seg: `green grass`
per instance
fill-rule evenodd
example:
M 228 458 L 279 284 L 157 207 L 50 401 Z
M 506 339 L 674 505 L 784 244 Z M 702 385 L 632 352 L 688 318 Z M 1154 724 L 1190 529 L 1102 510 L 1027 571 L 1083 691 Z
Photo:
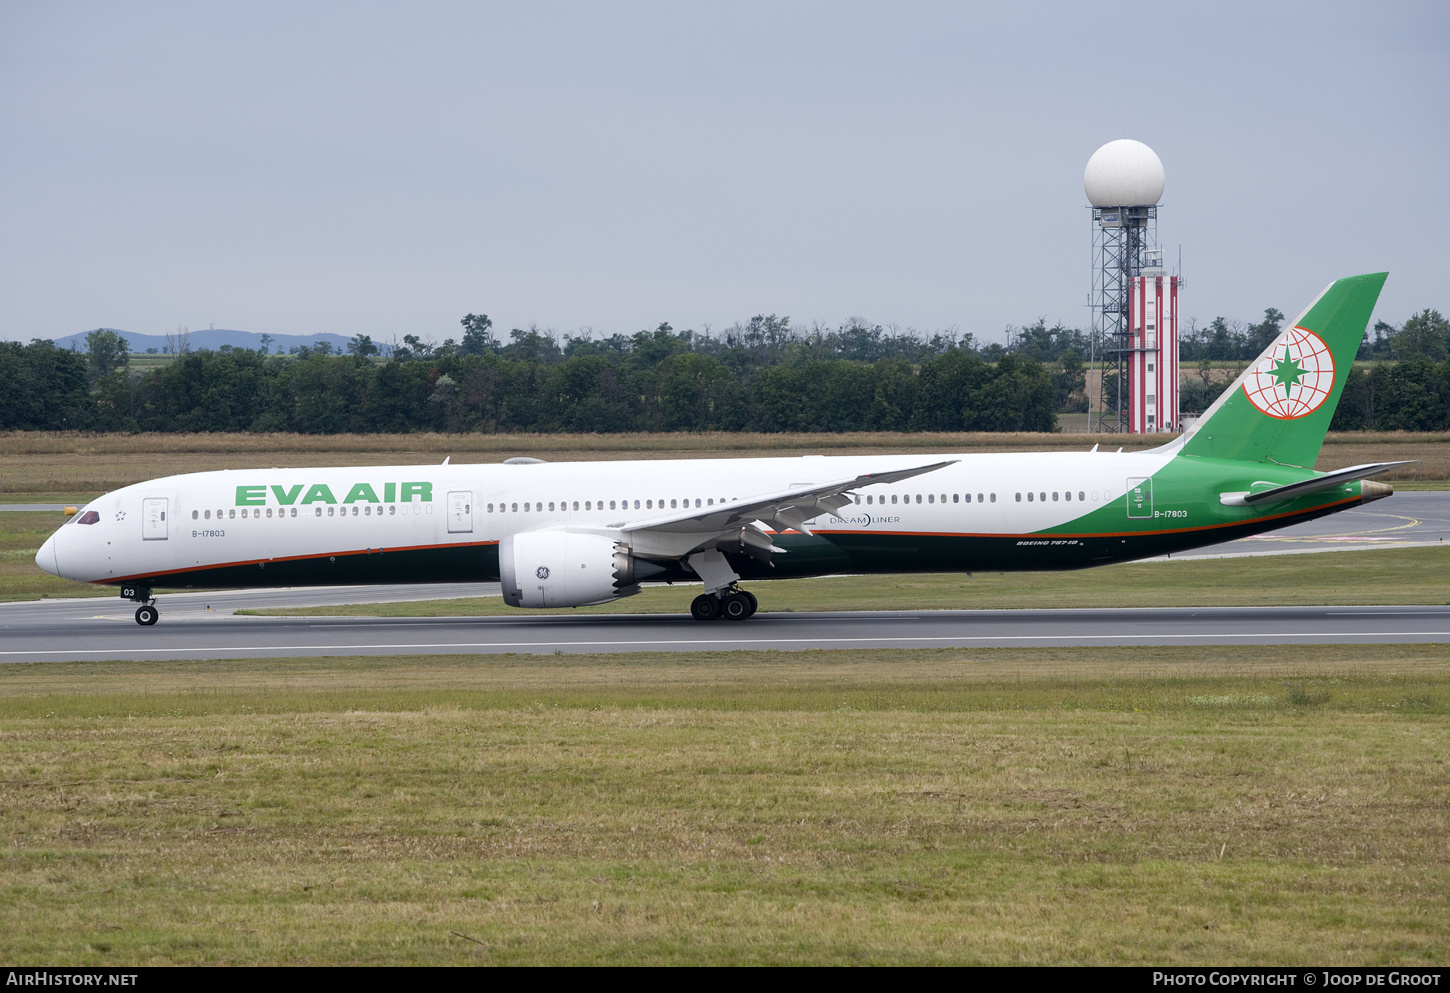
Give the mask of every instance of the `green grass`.
M 1437 964 L 1450 953 L 1450 779 L 1446 756 L 1450 671 L 1443 645 L 1243 648 L 887 651 L 611 656 L 281 660 L 0 666 L 0 958 L 13 964 L 371 963 L 388 964 L 658 963 Z
M 1450 549 L 1437 547 L 1132 563 L 1070 573 L 1001 573 L 850 576 L 745 583 L 766 611 L 989 609 L 1046 607 L 1304 605 L 1450 603 Z M 499 596 L 461 599 L 238 611 L 245 614 L 276 616 L 474 616 L 524 613 L 504 605 Z M 553 611 L 527 611 L 530 615 L 563 614 L 678 613 L 687 611 L 700 586 L 648 587 L 641 594 L 609 604 Z

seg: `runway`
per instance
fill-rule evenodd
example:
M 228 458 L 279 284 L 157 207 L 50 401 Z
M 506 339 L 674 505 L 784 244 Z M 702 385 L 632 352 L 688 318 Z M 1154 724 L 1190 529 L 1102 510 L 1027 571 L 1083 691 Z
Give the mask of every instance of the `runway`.
M 1450 643 L 1450 606 L 1393 607 L 1193 608 L 872 612 L 760 613 L 749 621 L 700 623 L 680 615 L 649 615 L 447 618 L 297 618 L 180 615 L 149 629 L 133 624 L 128 613 L 68 624 L 62 631 L 37 619 L 5 624 L 0 662 L 144 659 L 199 659 L 347 655 L 598 653 L 763 650 L 795 651 L 816 648 L 1001 647 L 1391 643 Z
M 126 659 L 213 659 L 264 656 L 767 650 L 885 647 L 1224 645 L 1363 643 L 1450 643 L 1450 606 L 1242 608 L 1127 608 L 1072 610 L 772 613 L 766 608 L 750 621 L 701 624 L 679 615 L 552 616 L 522 615 L 470 618 L 234 617 L 236 609 L 432 599 L 499 595 L 498 583 L 187 592 L 160 595 L 161 624 L 143 629 L 132 621 L 133 606 L 116 598 L 61 599 L 0 605 L 0 662 Z M 1173 559 L 1437 545 L 1450 535 L 1450 492 L 1417 492 L 1270 534 L 1180 555 Z

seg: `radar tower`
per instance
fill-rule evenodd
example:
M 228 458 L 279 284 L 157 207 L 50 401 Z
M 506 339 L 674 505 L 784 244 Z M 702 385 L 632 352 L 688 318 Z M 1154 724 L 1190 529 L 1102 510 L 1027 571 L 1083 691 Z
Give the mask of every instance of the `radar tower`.
M 1092 209 L 1093 233 L 1092 332 L 1095 351 L 1104 356 L 1096 392 L 1089 386 L 1089 406 L 1099 410 L 1097 429 L 1119 433 L 1139 433 L 1179 430 L 1178 391 L 1177 292 L 1182 283 L 1179 275 L 1167 276 L 1158 242 L 1157 211 L 1164 187 L 1164 170 L 1160 159 L 1146 144 L 1122 138 L 1100 147 L 1089 160 L 1084 175 L 1084 188 Z

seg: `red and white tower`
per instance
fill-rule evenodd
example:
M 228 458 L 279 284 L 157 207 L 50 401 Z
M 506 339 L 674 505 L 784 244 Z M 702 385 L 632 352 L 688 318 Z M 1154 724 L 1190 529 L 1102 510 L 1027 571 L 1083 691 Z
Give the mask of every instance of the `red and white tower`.
M 1162 268 L 1146 267 L 1129 281 L 1127 379 L 1129 385 L 1128 432 L 1148 433 L 1179 430 L 1178 277 L 1164 274 Z

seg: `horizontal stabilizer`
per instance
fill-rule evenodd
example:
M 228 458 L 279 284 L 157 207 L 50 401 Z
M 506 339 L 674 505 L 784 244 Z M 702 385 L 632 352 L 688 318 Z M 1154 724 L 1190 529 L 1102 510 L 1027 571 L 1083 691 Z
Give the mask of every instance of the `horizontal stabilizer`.
M 1413 460 L 1407 461 L 1366 464 L 1348 467 L 1309 479 L 1256 492 L 1225 493 L 1220 495 L 1220 502 L 1227 506 L 1257 506 L 1280 501 L 1336 487 L 1345 483 L 1368 478 L 1405 465 L 1413 464 Z

